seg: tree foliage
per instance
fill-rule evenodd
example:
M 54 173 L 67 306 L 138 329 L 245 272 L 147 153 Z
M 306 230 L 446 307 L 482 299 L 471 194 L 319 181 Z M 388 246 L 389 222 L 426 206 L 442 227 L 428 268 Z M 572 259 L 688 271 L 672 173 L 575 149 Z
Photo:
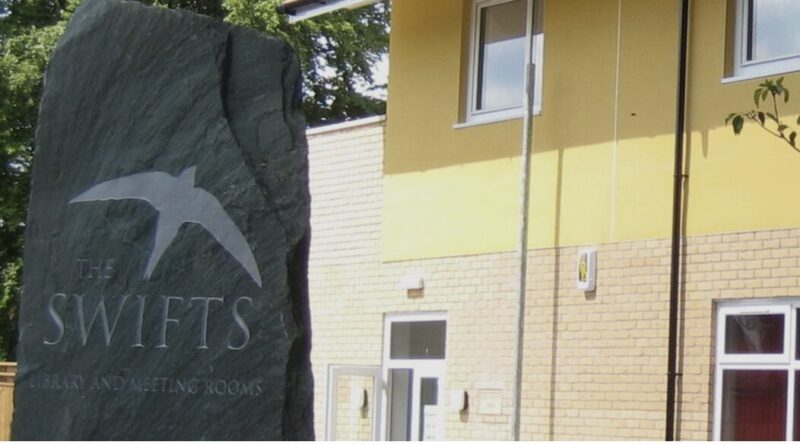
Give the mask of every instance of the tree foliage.
M 33 138 L 44 69 L 58 38 L 62 34 L 65 22 L 75 5 L 69 0 L 0 0 L 0 98 L 0 359 L 14 359 L 16 339 L 16 317 L 21 285 L 23 239 L 30 186 L 30 171 L 34 150 Z
M 359 117 L 385 113 L 385 102 L 357 92 L 357 86 L 373 85 L 372 67 L 388 49 L 389 0 L 377 3 L 374 7 L 340 11 L 290 25 L 284 16 L 277 13 L 278 0 L 225 0 L 225 7 L 229 11 L 226 21 L 266 32 L 283 38 L 295 48 L 302 65 L 305 91 L 304 110 L 309 123 L 330 123 Z
M 17 322 L 18 300 L 21 294 L 22 274 L 22 259 L 18 258 L 6 264 L 0 272 L 0 361 L 12 360 L 15 358 L 17 334 Z
M 790 92 L 783 84 L 784 77 L 773 80 L 766 79 L 754 90 L 753 99 L 756 108 L 748 111 L 730 113 L 725 120 L 726 125 L 730 124 L 736 136 L 742 133 L 745 121 L 749 121 L 757 125 L 763 130 L 787 143 L 800 154 L 799 140 L 797 140 L 798 130 L 785 122 L 781 117 L 779 110 L 780 98 L 784 104 L 790 100 Z M 795 123 L 800 126 L 800 116 Z M 770 107 L 762 110 L 761 106 Z
M 23 237 L 30 185 L 30 170 L 34 154 L 34 134 L 45 66 L 70 16 L 81 0 L 0 0 L 0 359 L 14 359 L 17 304 L 21 290 Z M 388 0 L 383 0 L 372 7 L 341 11 L 291 25 L 277 9 L 281 0 L 138 0 L 146 4 L 170 8 L 182 8 L 281 37 L 294 47 L 303 68 L 304 94 L 303 108 L 309 125 L 331 123 L 383 113 L 385 109 L 385 102 L 362 93 L 371 88 L 382 89 L 385 85 L 373 86 L 372 67 L 387 50 L 389 18 Z

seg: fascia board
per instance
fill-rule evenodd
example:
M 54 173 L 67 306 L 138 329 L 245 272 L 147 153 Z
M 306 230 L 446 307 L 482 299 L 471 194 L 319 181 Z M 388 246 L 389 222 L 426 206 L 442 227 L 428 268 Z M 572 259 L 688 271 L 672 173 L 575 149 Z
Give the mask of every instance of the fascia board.
M 323 4 L 311 4 L 298 7 L 293 14 L 289 16 L 289 23 L 294 23 L 331 12 L 341 9 L 353 9 L 365 6 L 376 2 L 379 0 L 329 0 Z

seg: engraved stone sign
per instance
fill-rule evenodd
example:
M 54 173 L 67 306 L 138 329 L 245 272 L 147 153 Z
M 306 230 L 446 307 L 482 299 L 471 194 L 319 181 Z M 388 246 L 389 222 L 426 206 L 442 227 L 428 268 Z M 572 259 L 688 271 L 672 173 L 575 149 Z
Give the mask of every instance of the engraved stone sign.
M 299 68 L 291 49 L 281 41 L 193 14 L 116 0 L 87 0 L 75 13 L 47 69 L 40 112 L 26 245 L 12 439 L 152 440 L 189 439 L 312 440 L 312 388 L 306 270 L 309 230 L 309 203 L 304 122 L 299 109 Z

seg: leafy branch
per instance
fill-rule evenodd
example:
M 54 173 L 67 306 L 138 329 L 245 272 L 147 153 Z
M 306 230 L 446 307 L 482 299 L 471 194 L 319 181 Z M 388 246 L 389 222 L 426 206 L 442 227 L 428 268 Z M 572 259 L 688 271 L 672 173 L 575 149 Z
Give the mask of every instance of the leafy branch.
M 786 124 L 780 117 L 778 104 L 779 98 L 783 98 L 783 103 L 788 103 L 790 96 L 790 92 L 782 83 L 785 78 L 781 77 L 775 80 L 765 79 L 754 92 L 753 98 L 756 108 L 745 112 L 735 112 L 728 115 L 725 120 L 725 125 L 731 124 L 735 135 L 739 135 L 742 131 L 746 119 L 751 121 L 770 134 L 782 140 L 788 144 L 800 154 L 797 137 L 798 131 Z M 761 111 L 762 104 L 765 108 L 771 106 L 771 111 Z M 800 116 L 795 123 L 800 126 Z

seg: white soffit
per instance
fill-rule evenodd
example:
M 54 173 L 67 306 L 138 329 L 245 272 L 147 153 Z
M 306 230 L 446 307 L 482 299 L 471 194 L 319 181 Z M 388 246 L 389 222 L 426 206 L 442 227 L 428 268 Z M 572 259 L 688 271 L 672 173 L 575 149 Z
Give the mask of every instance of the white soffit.
M 318 3 L 313 3 L 297 7 L 294 11 L 294 13 L 289 15 L 289 23 L 294 23 L 341 9 L 354 9 L 378 2 L 378 0 L 325 0 L 324 2 Z

